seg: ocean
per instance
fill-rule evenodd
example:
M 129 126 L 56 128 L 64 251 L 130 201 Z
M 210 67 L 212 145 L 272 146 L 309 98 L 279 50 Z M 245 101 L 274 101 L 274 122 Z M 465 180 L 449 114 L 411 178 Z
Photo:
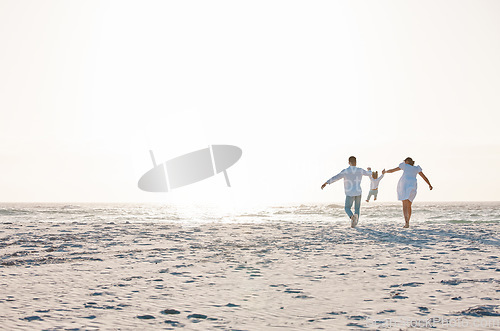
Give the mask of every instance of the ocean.
M 110 204 L 92 203 L 73 204 L 59 203 L 1 203 L 0 208 L 0 223 L 19 222 L 115 222 L 119 223 L 128 222 L 172 222 L 190 224 L 202 222 L 257 222 L 257 223 L 274 221 L 279 222 L 344 222 L 348 221 L 342 204 L 316 204 L 274 205 L 262 207 L 251 207 L 245 208 L 210 205 L 126 204 L 114 203 Z M 500 222 L 500 202 L 447 202 L 433 203 L 417 202 L 413 207 L 412 222 L 477 223 Z M 393 223 L 404 222 L 402 215 L 402 208 L 400 203 L 382 203 L 374 202 L 366 203 L 362 201 L 361 222 L 372 223 Z
M 500 202 L 415 203 L 410 228 L 404 230 L 401 204 L 371 202 L 363 203 L 358 228 L 352 229 L 341 204 L 307 204 L 241 208 L 214 205 L 204 206 L 145 204 L 98 204 L 4 203 L 0 205 L 0 329 L 17 330 L 130 330 L 139 329 L 228 330 L 286 330 L 413 329 L 421 325 L 441 329 L 485 329 L 500 328 L 499 288 L 500 224 Z

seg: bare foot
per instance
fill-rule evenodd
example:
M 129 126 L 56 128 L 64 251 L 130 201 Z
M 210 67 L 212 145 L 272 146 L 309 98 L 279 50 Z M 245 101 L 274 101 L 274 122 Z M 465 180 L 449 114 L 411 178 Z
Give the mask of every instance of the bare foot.
M 374 201 L 378 200 L 376 199 L 378 198 L 374 198 Z
M 369 200 L 366 200 L 366 202 L 369 202 Z
M 403 228 L 409 228 L 409 223 L 406 223 Z

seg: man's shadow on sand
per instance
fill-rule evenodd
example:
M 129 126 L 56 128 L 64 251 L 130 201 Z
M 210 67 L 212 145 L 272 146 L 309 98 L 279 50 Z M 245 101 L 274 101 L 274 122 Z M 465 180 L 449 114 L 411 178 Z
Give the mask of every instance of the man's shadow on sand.
M 470 233 L 458 233 L 462 229 L 458 226 L 456 230 L 446 229 L 420 229 L 416 228 L 382 231 L 366 227 L 355 228 L 360 233 L 365 235 L 366 239 L 380 242 L 410 245 L 416 247 L 430 249 L 435 249 L 435 244 L 444 243 L 455 244 L 457 248 L 462 247 L 461 250 L 479 250 L 478 245 L 487 245 L 496 247 L 500 247 L 500 239 L 496 238 L 484 238 L 476 235 L 481 235 L 494 234 L 491 232 L 480 232 Z M 470 242 L 466 243 L 462 241 L 456 242 L 456 239 L 461 239 Z M 469 244 L 467 247 L 462 246 Z

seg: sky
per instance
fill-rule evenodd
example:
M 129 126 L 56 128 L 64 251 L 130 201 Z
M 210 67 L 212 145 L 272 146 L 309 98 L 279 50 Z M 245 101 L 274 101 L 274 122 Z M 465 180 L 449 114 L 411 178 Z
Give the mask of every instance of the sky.
M 378 170 L 393 168 L 409 155 L 420 165 L 434 187 L 431 192 L 420 179 L 417 201 L 500 201 L 500 135 L 497 128 L 500 121 L 500 2 L 479 0 L 377 1 L 36 1 L 0 0 L 0 202 L 195 202 L 212 201 L 220 203 L 327 203 L 344 201 L 343 183 L 336 183 L 320 190 L 321 184 L 347 166 L 348 156 L 356 155 L 360 167 Z M 167 193 L 146 193 L 137 188 L 138 179 L 153 166 L 148 152 L 152 149 L 159 163 L 213 144 L 235 145 L 243 149 L 242 159 L 227 170 L 232 187 L 227 188 L 223 174 Z M 379 201 L 396 201 L 396 187 L 400 171 L 384 177 L 380 185 Z M 364 194 L 368 194 L 369 180 L 362 182 Z

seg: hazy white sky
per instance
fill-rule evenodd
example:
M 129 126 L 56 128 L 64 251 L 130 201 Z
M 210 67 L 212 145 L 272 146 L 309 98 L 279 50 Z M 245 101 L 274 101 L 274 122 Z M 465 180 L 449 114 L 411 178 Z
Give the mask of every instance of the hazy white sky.
M 341 182 L 320 190 L 321 183 L 347 166 L 347 157 L 357 155 L 359 166 L 380 170 L 398 165 L 406 156 L 412 156 L 436 188 L 431 193 L 421 180 L 417 201 L 464 200 L 500 200 L 500 135 L 497 127 L 500 122 L 500 1 L 244 1 L 0 1 L 0 201 L 204 201 L 328 202 L 344 200 Z M 137 188 L 138 178 L 152 166 L 148 150 L 154 149 L 158 163 L 212 144 L 232 144 L 243 149 L 243 157 L 228 172 L 233 188 L 227 189 L 222 175 L 164 194 L 144 193 Z M 396 185 L 401 173 L 394 173 L 381 182 L 379 200 L 396 201 Z M 368 193 L 368 180 L 364 179 L 364 194 Z

